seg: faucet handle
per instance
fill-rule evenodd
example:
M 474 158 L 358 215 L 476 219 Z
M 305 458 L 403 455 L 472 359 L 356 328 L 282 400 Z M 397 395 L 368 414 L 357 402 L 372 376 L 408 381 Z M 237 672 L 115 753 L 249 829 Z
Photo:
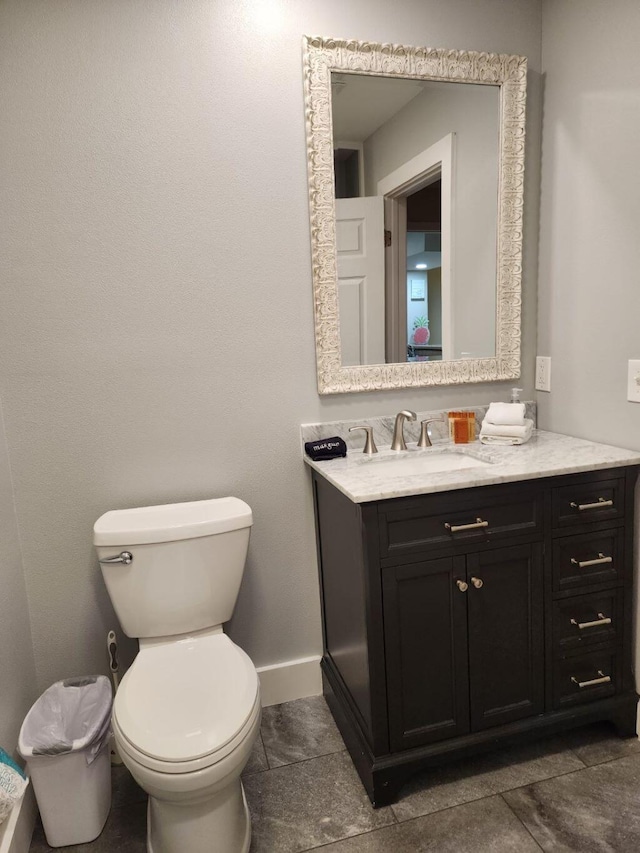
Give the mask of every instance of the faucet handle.
M 432 418 L 430 419 L 421 420 L 421 431 L 419 440 L 417 446 L 423 448 L 431 447 L 432 443 L 428 431 L 429 424 L 436 422 L 442 423 L 442 418 Z
M 360 425 L 349 428 L 349 432 L 357 430 L 364 430 L 366 433 L 366 438 L 363 453 L 370 455 L 372 455 L 378 452 L 373 435 L 373 428 L 365 425 Z

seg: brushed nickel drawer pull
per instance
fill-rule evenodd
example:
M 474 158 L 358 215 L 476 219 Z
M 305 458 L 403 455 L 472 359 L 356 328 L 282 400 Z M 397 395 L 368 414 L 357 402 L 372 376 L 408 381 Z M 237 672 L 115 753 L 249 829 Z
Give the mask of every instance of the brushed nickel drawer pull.
M 600 551 L 597 558 L 589 560 L 583 561 L 579 561 L 575 558 L 571 558 L 571 563 L 578 566 L 580 568 L 590 567 L 595 565 L 608 564 L 613 562 L 613 558 L 610 556 L 606 556 Z
M 609 499 L 604 499 L 603 497 L 599 497 L 597 502 L 585 504 L 579 504 L 575 502 L 571 502 L 570 505 L 572 508 L 576 508 L 580 511 L 595 509 L 600 509 L 600 508 L 613 506 L 614 504 L 613 500 Z
M 475 577 L 471 577 L 471 581 L 473 585 L 476 589 L 479 589 L 483 587 L 484 583 L 482 579 Z
M 490 522 L 482 520 L 480 517 L 477 517 L 475 522 L 467 524 L 457 525 L 452 525 L 446 522 L 444 525 L 446 529 L 453 533 L 461 531 L 479 528 L 488 527 Z
M 578 681 L 575 677 L 571 677 L 571 681 L 575 684 L 580 688 L 584 688 L 611 682 L 611 677 L 607 675 L 606 677 L 601 670 L 598 670 L 598 674 L 600 677 L 595 679 L 589 680 L 582 682 Z
M 609 617 L 605 617 L 603 613 L 599 612 L 598 615 L 598 619 L 593 621 L 583 622 L 581 623 L 576 620 L 572 618 L 570 621 L 572 625 L 575 625 L 581 630 L 598 626 L 608 625 L 612 623 L 612 619 Z
M 460 580 L 456 580 L 456 584 L 459 590 L 464 593 L 468 590 L 468 584 L 464 581 Z

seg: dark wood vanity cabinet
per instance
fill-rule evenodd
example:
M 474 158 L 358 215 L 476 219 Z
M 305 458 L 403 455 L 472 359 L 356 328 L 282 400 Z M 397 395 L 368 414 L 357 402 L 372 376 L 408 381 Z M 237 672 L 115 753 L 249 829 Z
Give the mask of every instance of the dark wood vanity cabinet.
M 390 749 L 405 749 L 515 720 L 543 710 L 544 689 L 542 612 L 543 608 L 542 549 L 538 544 L 524 544 L 466 556 L 448 557 L 390 568 L 383 573 L 382 586 Z
M 324 634 L 323 677 L 326 698 L 373 804 L 377 806 L 391 802 L 406 779 L 416 771 L 458 757 L 604 719 L 614 721 L 621 735 L 635 734 L 637 701 L 631 669 L 633 494 L 637 468 L 626 468 L 357 504 L 313 471 Z

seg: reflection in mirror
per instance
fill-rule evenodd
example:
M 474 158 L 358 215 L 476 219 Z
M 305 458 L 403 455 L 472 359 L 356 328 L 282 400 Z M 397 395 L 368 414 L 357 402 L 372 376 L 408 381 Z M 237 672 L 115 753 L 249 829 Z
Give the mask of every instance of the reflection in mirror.
M 507 380 L 519 377 L 526 72 L 525 57 L 374 43 L 318 37 L 304 38 L 304 82 L 318 390 L 322 394 Z
M 491 357 L 496 353 L 496 228 L 497 218 L 500 102 L 499 87 L 371 76 L 341 72 L 331 72 L 331 96 L 341 358 L 342 366 Z

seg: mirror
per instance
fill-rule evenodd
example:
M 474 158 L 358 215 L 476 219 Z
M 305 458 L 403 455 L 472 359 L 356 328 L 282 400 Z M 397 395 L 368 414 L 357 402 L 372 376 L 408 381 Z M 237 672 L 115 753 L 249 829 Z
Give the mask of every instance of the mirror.
M 498 185 L 499 124 L 499 89 L 496 85 L 460 84 L 331 72 L 338 304 L 340 323 L 341 362 L 343 366 L 495 356 L 496 234 Z
M 320 394 L 510 379 L 520 376 L 520 304 L 526 60 L 521 57 L 306 38 L 305 43 L 305 92 L 318 381 Z

